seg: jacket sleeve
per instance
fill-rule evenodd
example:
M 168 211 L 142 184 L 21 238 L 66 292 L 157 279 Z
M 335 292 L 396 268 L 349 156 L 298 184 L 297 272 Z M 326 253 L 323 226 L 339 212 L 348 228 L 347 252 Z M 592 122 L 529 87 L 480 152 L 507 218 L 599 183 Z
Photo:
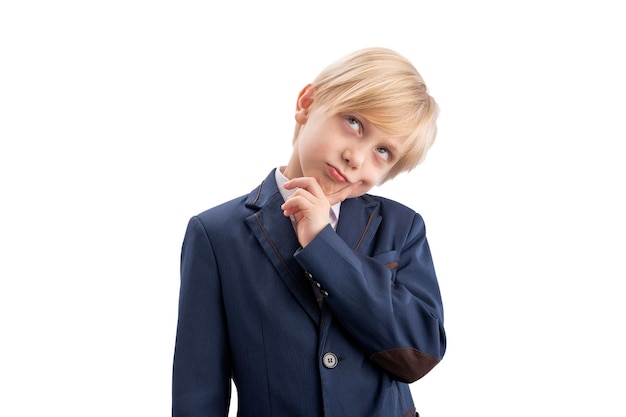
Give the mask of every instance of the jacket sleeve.
M 227 416 L 230 399 L 230 360 L 227 348 L 226 324 L 223 302 L 221 296 L 220 280 L 211 245 L 204 227 L 196 216 L 189 221 L 182 248 L 180 270 L 181 278 L 180 287 L 178 321 L 173 366 L 172 395 L 172 417 L 200 417 Z
M 301 266 L 311 274 L 324 291 L 326 302 L 336 318 L 360 346 L 370 360 L 399 380 L 408 383 L 413 382 L 428 373 L 444 356 L 446 341 L 443 323 L 443 310 L 441 297 L 422 218 L 415 213 L 408 233 L 404 232 L 405 239 L 387 252 L 370 257 L 356 253 L 328 226 L 305 248 L 298 250 L 295 256 Z

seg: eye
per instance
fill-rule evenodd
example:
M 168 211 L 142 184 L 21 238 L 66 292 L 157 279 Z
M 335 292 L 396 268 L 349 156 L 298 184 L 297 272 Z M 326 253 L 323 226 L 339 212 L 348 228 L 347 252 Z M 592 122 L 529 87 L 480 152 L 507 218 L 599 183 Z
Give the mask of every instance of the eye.
M 391 158 L 391 154 L 389 150 L 387 148 L 383 147 L 378 147 L 374 149 L 380 157 L 384 160 L 387 161 Z
M 357 132 L 361 132 L 362 130 L 362 125 L 360 121 L 356 118 L 352 116 L 347 116 L 346 119 L 347 122 L 350 127 Z

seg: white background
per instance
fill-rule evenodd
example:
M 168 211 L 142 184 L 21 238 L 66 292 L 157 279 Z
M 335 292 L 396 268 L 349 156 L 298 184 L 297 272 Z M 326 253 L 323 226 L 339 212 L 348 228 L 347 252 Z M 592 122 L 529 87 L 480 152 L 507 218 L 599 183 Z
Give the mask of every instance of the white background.
M 327 64 L 358 47 L 387 46 L 407 56 L 417 66 L 441 108 L 438 139 L 423 165 L 372 192 L 395 198 L 424 215 L 445 304 L 449 348 L 443 363 L 411 387 L 420 413 L 425 417 L 480 416 L 624 416 L 624 330 L 625 228 L 624 178 L 625 105 L 624 18 L 617 1 L 367 1 L 263 2 L 147 1 L 14 1 L 0 5 L 0 196 L 0 416 L 170 416 L 170 379 L 177 310 L 179 253 L 188 217 L 254 188 L 274 166 L 286 163 L 290 152 L 296 94 Z

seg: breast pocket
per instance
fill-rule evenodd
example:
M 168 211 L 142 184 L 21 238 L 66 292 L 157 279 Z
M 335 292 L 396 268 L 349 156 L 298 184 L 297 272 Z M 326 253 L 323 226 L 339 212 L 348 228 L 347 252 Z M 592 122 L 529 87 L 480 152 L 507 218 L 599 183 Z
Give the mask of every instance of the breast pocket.
M 399 265 L 397 251 L 393 250 L 394 251 L 389 251 L 381 254 L 375 255 L 373 258 L 387 268 L 392 272 L 392 278 L 395 282 L 396 272 Z

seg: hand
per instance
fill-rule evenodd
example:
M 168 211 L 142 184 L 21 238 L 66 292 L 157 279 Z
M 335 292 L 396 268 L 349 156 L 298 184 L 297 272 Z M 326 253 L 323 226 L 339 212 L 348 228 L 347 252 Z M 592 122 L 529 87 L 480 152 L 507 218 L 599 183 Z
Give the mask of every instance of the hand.
M 340 190 L 326 196 L 321 187 L 316 179 L 312 177 L 301 177 L 292 179 L 285 184 L 285 189 L 291 189 L 298 188 L 292 196 L 288 198 L 281 207 L 285 216 L 293 216 L 295 220 L 296 232 L 299 242 L 302 247 L 306 247 L 310 242 L 329 222 L 329 214 L 331 206 L 346 199 L 361 182 L 350 184 Z

